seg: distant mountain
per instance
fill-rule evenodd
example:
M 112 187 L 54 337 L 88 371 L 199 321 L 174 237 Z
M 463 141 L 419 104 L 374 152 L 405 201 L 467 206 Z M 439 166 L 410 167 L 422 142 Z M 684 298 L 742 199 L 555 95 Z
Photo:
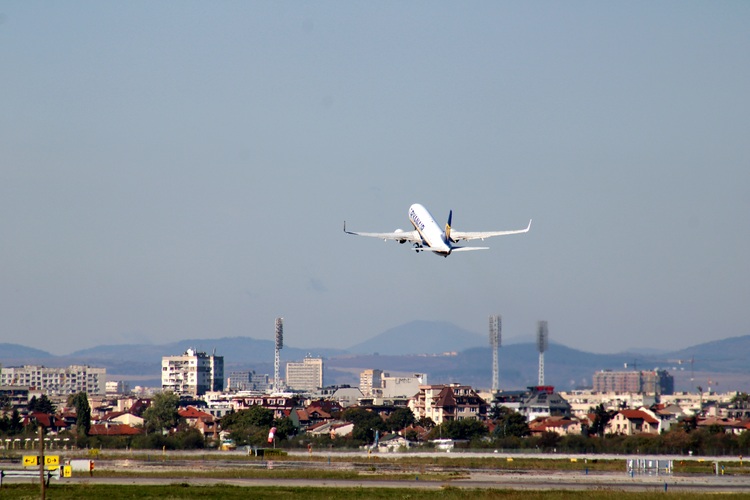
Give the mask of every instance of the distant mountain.
M 360 370 L 371 368 L 397 373 L 426 373 L 430 384 L 457 382 L 483 388 L 490 388 L 492 380 L 492 350 L 488 347 L 475 347 L 452 355 L 429 356 L 425 355 L 394 356 L 372 355 L 329 359 L 326 366 L 333 371 L 344 373 L 356 373 Z M 557 344 L 550 344 L 545 356 L 545 382 L 563 389 L 570 389 L 583 385 L 591 384 L 593 372 L 604 369 L 619 369 L 628 358 L 622 355 L 603 355 L 583 352 Z M 538 383 L 538 352 L 534 343 L 525 343 L 501 347 L 499 354 L 500 385 L 505 388 L 521 389 Z
M 748 373 L 750 366 L 748 362 L 750 358 L 750 335 L 744 335 L 705 343 L 669 353 L 670 359 L 681 361 L 681 365 L 689 366 L 692 360 L 695 369 L 706 371 L 710 370 Z
M 31 348 L 18 344 L 0 343 L 0 360 L 29 359 L 45 359 L 53 357 L 50 353 L 37 349 Z
M 450 323 L 435 321 L 413 321 L 386 331 L 345 351 L 336 349 L 318 348 L 303 349 L 286 346 L 281 351 L 282 362 L 299 360 L 308 354 L 325 358 L 324 379 L 326 384 L 358 384 L 359 371 L 370 368 L 381 369 L 395 374 L 426 373 L 430 383 L 458 382 L 485 389 L 491 385 L 492 353 L 484 336 L 464 330 Z M 616 354 L 597 354 L 580 351 L 552 342 L 545 354 L 545 382 L 562 390 L 592 385 L 594 373 L 601 370 L 645 369 L 664 368 L 674 375 L 676 390 L 693 390 L 699 385 L 706 387 L 720 383 L 723 390 L 750 390 L 750 334 L 707 343 L 672 352 L 643 350 Z M 218 339 L 191 339 L 165 344 L 104 345 L 78 351 L 66 356 L 55 356 L 43 351 L 14 344 L 0 344 L 0 362 L 5 366 L 25 364 L 43 364 L 47 366 L 66 366 L 72 364 L 84 364 L 105 367 L 111 378 L 129 380 L 141 384 L 159 385 L 162 356 L 182 354 L 188 347 L 224 356 L 226 373 L 232 370 L 254 370 L 261 375 L 273 373 L 274 341 L 244 337 L 226 337 Z M 533 338 L 519 344 L 504 340 L 499 352 L 500 383 L 502 388 L 522 388 L 538 383 L 538 354 Z
M 452 323 L 441 321 L 414 321 L 394 327 L 364 342 L 355 345 L 347 349 L 353 353 L 377 353 L 383 355 L 436 354 L 447 352 L 457 352 L 487 344 L 488 340 L 484 337 L 472 332 L 460 328 Z
M 275 341 L 254 339 L 249 337 L 226 337 L 217 339 L 191 339 L 160 345 L 143 344 L 123 345 L 104 345 L 77 351 L 66 357 L 87 360 L 98 360 L 98 362 L 134 362 L 147 363 L 160 368 L 162 356 L 180 355 L 190 348 L 209 353 L 214 353 L 225 358 L 225 363 L 240 364 L 248 364 L 273 360 L 275 347 Z M 281 350 L 281 358 L 285 360 L 300 360 L 308 354 L 326 357 L 343 354 L 342 350 L 322 348 L 318 349 L 303 349 L 285 346 Z

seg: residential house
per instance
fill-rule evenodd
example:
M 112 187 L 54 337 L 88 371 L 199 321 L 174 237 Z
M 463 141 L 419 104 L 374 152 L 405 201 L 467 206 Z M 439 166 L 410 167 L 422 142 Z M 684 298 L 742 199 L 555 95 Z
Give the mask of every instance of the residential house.
M 414 443 L 397 434 L 388 434 L 380 439 L 376 449 L 380 452 L 393 452 L 398 451 L 401 449 L 409 448 L 414 445 Z
M 189 406 L 186 408 L 182 408 L 178 410 L 178 415 L 185 420 L 186 424 L 190 427 L 198 429 L 202 435 L 211 437 L 217 440 L 219 433 L 219 427 L 217 419 L 209 413 L 200 410 L 193 406 Z
M 313 436 L 330 436 L 333 440 L 337 437 L 344 437 L 350 435 L 354 428 L 354 424 L 350 422 L 336 421 L 323 422 L 310 426 L 305 432 Z
M 122 424 L 134 427 L 142 427 L 144 422 L 143 418 L 129 412 L 121 411 L 110 412 L 102 416 L 97 422 L 98 423 Z
M 23 419 L 22 423 L 23 427 L 31 426 L 34 427 L 42 426 L 49 432 L 54 434 L 68 429 L 69 425 L 66 421 L 57 415 L 38 412 L 31 412 Z
M 554 391 L 554 387 L 550 386 L 535 386 L 529 388 L 528 396 L 523 399 L 519 407 L 518 411 L 527 418 L 527 421 L 532 421 L 538 417 L 561 416 L 570 417 L 571 413 L 571 409 L 570 405 L 564 398 Z
M 653 413 L 644 409 L 636 410 L 622 410 L 616 413 L 607 425 L 607 434 L 614 434 L 631 435 L 640 434 L 658 434 L 659 430 L 659 421 Z
M 708 417 L 704 419 L 698 419 L 696 427 L 704 429 L 713 428 L 718 428 L 722 429 L 724 433 L 737 435 L 746 431 L 750 425 L 747 421 L 733 418 Z
M 582 432 L 582 423 L 579 419 L 574 417 L 553 416 L 547 417 L 538 417 L 533 421 L 529 423 L 529 429 L 532 435 L 539 435 L 548 432 L 553 432 L 561 436 L 574 435 L 580 435 Z
M 429 418 L 437 424 L 452 420 L 474 419 L 485 420 L 489 405 L 471 387 L 457 384 L 448 385 L 427 385 L 419 386 L 419 391 L 409 402 L 409 406 L 417 420 L 424 418 Z

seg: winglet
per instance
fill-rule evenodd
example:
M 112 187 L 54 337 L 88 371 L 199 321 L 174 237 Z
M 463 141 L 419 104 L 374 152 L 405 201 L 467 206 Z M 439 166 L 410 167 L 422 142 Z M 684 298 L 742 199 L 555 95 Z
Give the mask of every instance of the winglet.
M 533 219 L 530 219 L 529 223 L 526 229 L 526 233 L 527 232 L 530 230 L 532 222 Z

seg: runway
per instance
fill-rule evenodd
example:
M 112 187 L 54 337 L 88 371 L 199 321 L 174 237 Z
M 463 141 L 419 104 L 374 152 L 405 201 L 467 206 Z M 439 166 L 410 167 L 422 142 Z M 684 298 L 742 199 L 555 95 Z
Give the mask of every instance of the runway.
M 465 489 L 530 490 L 589 490 L 674 492 L 727 493 L 750 491 L 750 476 L 673 476 L 629 476 L 625 473 L 595 473 L 585 474 L 578 472 L 516 472 L 471 473 L 465 478 L 446 481 L 423 481 L 416 474 L 413 479 L 394 480 L 362 479 L 349 480 L 329 479 L 312 479 L 254 478 L 242 479 L 181 477 L 178 472 L 172 477 L 116 477 L 82 476 L 64 479 L 59 483 L 127 485 L 167 485 L 171 484 L 210 485 L 223 484 L 244 487 L 262 486 L 267 487 L 373 488 L 405 488 L 429 490 L 436 490 L 448 487 Z M 6 482 L 29 482 L 29 479 L 6 479 Z

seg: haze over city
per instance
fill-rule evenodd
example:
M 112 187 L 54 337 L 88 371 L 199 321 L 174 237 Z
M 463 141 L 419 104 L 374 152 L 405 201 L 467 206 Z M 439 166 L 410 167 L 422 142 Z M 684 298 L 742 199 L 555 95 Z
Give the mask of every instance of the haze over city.
M 750 3 L 663 2 L 458 3 L 146 2 L 5 3 L 0 6 L 0 62 L 4 79 L 0 108 L 0 340 L 63 354 L 99 344 L 162 343 L 183 339 L 240 336 L 273 339 L 275 316 L 285 317 L 285 343 L 297 347 L 348 347 L 414 319 L 447 321 L 486 336 L 488 315 L 503 314 L 503 337 L 534 336 L 537 320 L 548 320 L 551 341 L 590 352 L 616 352 L 631 348 L 673 349 L 748 333 L 745 310 L 750 292 L 750 168 L 750 30 Z M 413 202 L 425 205 L 442 225 L 452 208 L 454 229 L 468 231 L 518 229 L 534 218 L 530 233 L 487 240 L 488 250 L 438 258 L 395 243 L 344 235 L 342 225 L 354 231 L 411 230 L 406 211 Z

